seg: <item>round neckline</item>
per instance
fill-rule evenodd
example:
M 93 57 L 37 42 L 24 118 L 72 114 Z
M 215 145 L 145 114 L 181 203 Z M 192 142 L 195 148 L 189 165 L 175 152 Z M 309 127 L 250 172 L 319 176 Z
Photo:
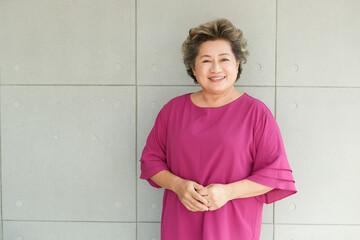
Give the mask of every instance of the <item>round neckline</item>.
M 248 95 L 245 92 L 239 97 L 232 101 L 224 105 L 217 107 L 202 107 L 198 106 L 191 100 L 191 96 L 190 96 L 193 92 L 191 93 L 186 94 L 188 95 L 188 100 L 190 101 L 191 105 L 192 105 L 197 108 L 204 109 L 218 109 L 223 108 L 232 104 L 242 99 L 244 95 Z

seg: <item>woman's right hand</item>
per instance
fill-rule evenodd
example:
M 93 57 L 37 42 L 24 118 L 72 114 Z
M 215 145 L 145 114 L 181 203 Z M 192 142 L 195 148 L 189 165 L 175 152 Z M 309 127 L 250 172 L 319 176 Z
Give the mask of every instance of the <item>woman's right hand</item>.
M 184 179 L 178 179 L 180 180 L 176 181 L 176 185 L 174 191 L 178 196 L 179 199 L 184 206 L 189 210 L 193 212 L 204 211 L 208 211 L 208 207 L 206 206 L 207 202 L 207 201 L 203 196 L 199 194 L 196 190 L 205 189 L 204 187 L 197 183 L 196 182 Z

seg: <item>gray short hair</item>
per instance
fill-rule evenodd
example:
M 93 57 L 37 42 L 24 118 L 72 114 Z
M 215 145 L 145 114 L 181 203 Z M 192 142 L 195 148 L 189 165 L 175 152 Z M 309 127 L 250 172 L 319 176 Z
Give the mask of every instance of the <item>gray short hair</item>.
M 242 64 L 246 64 L 249 53 L 247 49 L 247 42 L 243 36 L 243 32 L 235 27 L 230 21 L 224 18 L 216 19 L 216 20 L 205 23 L 195 28 L 190 28 L 188 36 L 182 45 L 183 61 L 185 65 L 186 69 L 188 73 L 193 79 L 196 84 L 198 83 L 193 73 L 192 68 L 195 64 L 195 59 L 198 53 L 198 48 L 204 41 L 222 39 L 230 41 L 231 47 L 236 59 L 240 62 L 239 66 L 236 81 L 240 78 L 240 75 L 242 71 Z

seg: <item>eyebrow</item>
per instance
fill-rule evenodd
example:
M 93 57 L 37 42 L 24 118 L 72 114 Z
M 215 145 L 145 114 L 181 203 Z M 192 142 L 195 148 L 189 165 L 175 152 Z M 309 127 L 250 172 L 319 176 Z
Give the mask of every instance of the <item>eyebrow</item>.
M 222 53 L 217 56 L 220 56 L 226 55 L 230 56 L 230 54 L 226 53 Z M 212 56 L 208 55 L 204 55 L 199 58 L 208 57 L 210 58 Z

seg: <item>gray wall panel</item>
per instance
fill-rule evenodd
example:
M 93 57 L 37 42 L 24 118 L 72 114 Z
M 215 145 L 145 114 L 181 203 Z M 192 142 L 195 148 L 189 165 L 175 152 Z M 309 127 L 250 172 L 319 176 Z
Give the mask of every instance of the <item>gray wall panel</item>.
M 271 224 L 262 224 L 261 229 L 260 240 L 274 240 L 273 237 L 273 225 Z
M 64 220 L 135 221 L 135 165 L 134 161 L 135 143 L 135 87 L 57 87 L 3 86 L 1 94 L 1 112 L 2 120 L 1 127 L 3 209 L 3 219 L 32 220 Z
M 360 168 L 359 156 L 360 136 L 360 113 L 359 109 L 360 97 L 360 89 L 356 88 L 287 88 L 283 87 L 277 89 L 277 112 L 278 122 L 283 132 L 284 141 L 296 181 L 299 193 L 276 204 L 276 223 L 321 224 L 360 224 L 360 208 L 357 200 L 360 196 L 360 192 L 356 190 L 360 184 L 359 172 Z
M 296 240 L 305 239 L 328 240 L 354 240 L 359 238 L 360 232 L 360 226 L 348 226 L 342 225 L 338 226 L 330 225 L 276 225 L 275 232 L 276 240 L 287 240 L 292 239 Z
M 4 221 L 4 239 L 9 240 L 49 240 L 47 239 L 56 240 L 98 240 L 136 240 L 136 223 L 97 223 L 75 222 L 40 222 Z
M 137 233 L 137 240 L 159 240 L 161 239 L 160 235 L 161 229 L 161 224 L 159 223 L 138 223 L 137 228 L 138 232 Z
M 0 18 L 1 83 L 16 84 L 105 84 L 135 84 L 135 2 L 131 0 L 79 1 L 66 0 L 58 1 L 46 1 L 34 0 L 18 1 L 1 1 Z
M 360 60 L 359 56 L 360 48 L 359 42 L 360 34 L 360 29 L 358 25 L 360 18 L 359 12 L 360 8 L 360 1 L 354 0 L 341 1 L 331 0 L 278 0 L 278 17 L 277 58 L 278 56 L 277 81 L 280 86 L 360 86 Z

